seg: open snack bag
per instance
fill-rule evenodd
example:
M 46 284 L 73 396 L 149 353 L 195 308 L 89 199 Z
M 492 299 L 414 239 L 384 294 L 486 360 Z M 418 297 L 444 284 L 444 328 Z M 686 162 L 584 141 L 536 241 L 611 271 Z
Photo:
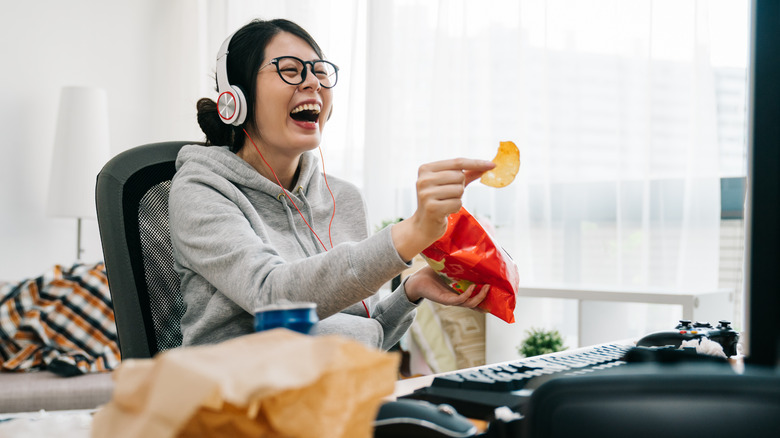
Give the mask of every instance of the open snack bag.
M 115 387 L 112 399 L 95 414 L 92 426 L 92 437 L 156 437 L 368 437 L 372 436 L 372 426 L 382 400 L 393 392 L 400 358 L 395 354 L 370 349 L 355 341 L 337 336 L 308 336 L 281 328 L 244 336 L 215 345 L 169 350 L 151 359 L 125 360 L 114 373 Z
M 511 258 L 500 246 L 496 245 L 491 237 L 465 208 L 461 208 L 459 212 L 450 215 L 448 219 L 448 228 L 443 236 L 421 253 L 431 267 L 444 278 L 447 284 L 458 292 L 463 293 L 470 285 L 476 284 L 473 294 L 477 294 L 483 285 L 490 284 L 490 289 L 487 296 L 478 307 L 509 323 L 513 323 L 519 277 L 517 268 Z

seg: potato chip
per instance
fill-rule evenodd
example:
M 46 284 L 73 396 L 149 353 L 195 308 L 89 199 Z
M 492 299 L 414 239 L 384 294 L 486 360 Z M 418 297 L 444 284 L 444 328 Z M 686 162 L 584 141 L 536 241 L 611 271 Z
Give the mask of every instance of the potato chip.
M 484 173 L 479 181 L 488 186 L 499 188 L 507 186 L 513 181 L 519 170 L 520 162 L 520 157 L 519 150 L 513 142 L 509 141 L 501 141 L 495 158 L 492 161 L 497 164 L 495 168 Z

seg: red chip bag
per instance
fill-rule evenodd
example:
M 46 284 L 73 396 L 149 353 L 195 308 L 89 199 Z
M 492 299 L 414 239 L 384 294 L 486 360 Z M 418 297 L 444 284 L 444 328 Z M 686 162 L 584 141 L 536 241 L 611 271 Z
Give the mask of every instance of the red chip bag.
M 443 236 L 422 252 L 430 267 L 445 279 L 448 285 L 459 293 L 463 293 L 471 284 L 476 284 L 473 294 L 477 294 L 483 285 L 490 284 L 490 289 L 486 297 L 478 307 L 509 323 L 514 323 L 514 313 L 519 277 L 516 265 L 505 251 L 494 243 L 491 237 L 464 207 L 458 212 L 449 216 L 447 230 Z

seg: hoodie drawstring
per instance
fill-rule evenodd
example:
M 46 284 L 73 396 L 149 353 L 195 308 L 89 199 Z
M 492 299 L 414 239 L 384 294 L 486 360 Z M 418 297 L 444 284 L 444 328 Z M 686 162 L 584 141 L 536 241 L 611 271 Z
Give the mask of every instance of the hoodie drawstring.
M 300 234 L 297 229 L 294 218 L 292 210 L 289 205 L 287 198 L 284 193 L 280 193 L 277 198 L 283 205 L 285 209 L 289 225 L 291 229 L 294 236 L 307 257 L 309 257 L 312 255 L 307 248 L 307 247 L 302 240 Z
M 313 223 L 313 217 L 312 208 L 310 204 L 304 194 L 303 187 L 299 185 L 296 190 L 297 194 L 301 199 L 303 201 L 303 205 L 306 207 L 305 210 L 307 218 L 306 219 L 309 223 Z M 310 238 L 315 247 L 317 246 L 318 242 L 312 234 L 310 234 Z

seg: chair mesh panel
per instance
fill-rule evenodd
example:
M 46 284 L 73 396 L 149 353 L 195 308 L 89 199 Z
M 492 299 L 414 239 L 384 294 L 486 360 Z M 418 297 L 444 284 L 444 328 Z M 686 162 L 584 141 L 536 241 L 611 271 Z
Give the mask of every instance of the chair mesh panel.
M 179 289 L 179 278 L 173 268 L 174 262 L 168 222 L 168 199 L 170 187 L 169 179 L 151 187 L 141 199 L 138 208 L 138 220 L 145 279 L 154 328 L 157 350 L 162 351 L 180 346 L 183 341 L 179 323 L 185 311 L 185 307 Z

